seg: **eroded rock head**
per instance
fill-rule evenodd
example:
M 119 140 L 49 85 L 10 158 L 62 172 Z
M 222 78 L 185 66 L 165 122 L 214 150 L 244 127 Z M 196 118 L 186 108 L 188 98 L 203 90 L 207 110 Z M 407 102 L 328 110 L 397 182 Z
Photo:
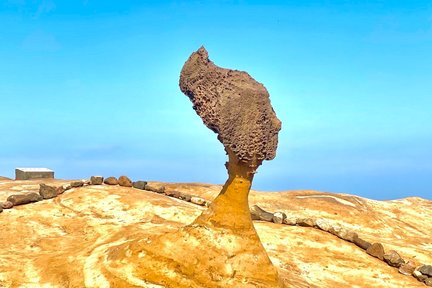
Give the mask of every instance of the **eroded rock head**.
M 246 72 L 221 68 L 208 59 L 208 54 L 203 46 L 198 51 L 194 52 L 184 64 L 180 77 L 180 90 L 187 95 L 193 103 L 193 108 L 202 119 L 205 125 L 217 134 L 225 149 L 233 152 L 239 160 L 246 162 L 260 162 L 273 159 L 276 154 L 278 139 L 278 133 L 281 128 L 281 123 L 277 117 L 271 105 L 268 92 L 262 84 L 256 81 Z

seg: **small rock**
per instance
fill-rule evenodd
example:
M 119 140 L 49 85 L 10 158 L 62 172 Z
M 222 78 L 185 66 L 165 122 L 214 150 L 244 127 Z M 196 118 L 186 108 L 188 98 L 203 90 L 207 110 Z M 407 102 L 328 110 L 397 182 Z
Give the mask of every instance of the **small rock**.
M 174 190 L 170 189 L 171 190 L 165 190 L 164 194 L 170 197 L 179 198 L 180 198 L 181 195 L 179 191 Z
M 2 202 L 0 206 L 1 208 L 6 209 L 10 209 L 15 205 L 10 201 L 4 201 L 6 202 Z
M 260 220 L 265 221 L 272 222 L 273 218 L 273 214 L 266 211 L 261 208 L 257 205 L 255 205 L 250 208 L 250 211 L 252 219 L 253 220 Z
M 3 212 L 3 209 L 0 205 L 0 213 Z
M 99 185 L 103 184 L 104 177 L 102 176 L 91 176 L 90 181 L 90 185 Z
M 31 193 L 23 194 L 12 195 L 7 198 L 7 202 L 8 201 L 12 202 L 14 206 L 27 204 L 29 203 L 41 201 L 43 198 L 40 194 L 32 192 Z
M 420 271 L 416 270 L 412 273 L 412 274 L 414 278 L 416 278 L 418 281 L 423 282 L 427 279 L 428 279 L 428 276 L 422 274 Z
M 118 184 L 121 186 L 126 187 L 132 187 L 132 181 L 126 176 L 120 176 L 118 180 Z
M 432 265 L 423 265 L 418 268 L 418 271 L 425 275 L 430 276 L 428 277 L 432 277 Z
M 408 275 L 406 276 L 412 275 L 416 268 L 414 263 L 410 261 L 409 261 L 406 263 L 402 264 L 399 268 L 398 272 L 404 275 Z
M 301 218 L 297 220 L 297 224 L 298 226 L 307 227 L 312 227 L 316 226 L 316 223 L 314 219 L 310 218 Z
M 64 185 L 56 187 L 57 193 L 57 195 L 63 194 L 66 190 L 64 187 Z
M 372 244 L 369 242 L 361 238 L 357 235 L 353 238 L 353 243 L 357 245 L 359 247 L 365 250 L 367 250 Z
M 368 254 L 381 260 L 384 260 L 384 255 L 385 253 L 383 245 L 380 243 L 373 243 L 366 251 Z
M 193 203 L 201 206 L 205 206 L 207 205 L 206 200 L 203 199 L 199 197 L 193 196 L 191 198 L 191 203 Z
M 316 220 L 316 224 L 318 228 L 324 231 L 328 232 L 330 230 L 331 226 L 331 225 L 327 220 L 320 218 Z
M 56 197 L 58 194 L 58 187 L 44 184 L 40 184 L 39 193 L 43 198 L 44 199 L 50 199 Z
M 118 182 L 117 178 L 111 176 L 111 177 L 106 178 L 103 182 L 108 185 L 118 185 Z
M 284 224 L 293 226 L 297 224 L 297 219 L 294 215 L 290 214 L 284 219 L 283 224 L 284 222 Z
M 66 184 L 62 186 L 64 191 L 70 190 L 72 187 L 70 184 L 71 183 L 67 184 Z
M 385 262 L 387 262 L 390 266 L 399 268 L 401 265 L 405 263 L 405 262 L 397 252 L 393 250 L 389 250 L 384 256 L 383 255 Z
M 152 184 L 146 184 L 145 186 L 145 190 L 154 192 L 159 193 L 164 193 L 165 189 L 165 187 L 163 186 L 156 186 Z
M 343 227 L 337 226 L 332 226 L 328 229 L 327 233 L 328 232 L 346 241 L 353 242 L 355 237 L 358 237 L 357 233 L 354 232 Z
M 272 220 L 273 222 L 278 224 L 282 224 L 287 217 L 285 213 L 281 212 L 275 212 L 273 215 Z
M 179 199 L 189 202 L 191 202 L 191 200 L 192 196 L 188 194 L 182 193 L 180 193 L 180 195 Z
M 145 190 L 145 185 L 148 183 L 145 181 L 136 181 L 134 182 L 133 182 L 132 186 L 137 189 L 144 190 Z
M 426 285 L 432 287 L 432 277 L 428 277 L 430 278 L 427 278 L 424 282 Z
M 70 183 L 70 184 L 72 188 L 76 188 L 84 186 L 84 182 L 81 180 L 77 181 L 74 181 Z
M 352 243 L 354 242 L 354 238 L 358 237 L 358 234 L 356 232 L 349 230 L 345 228 L 342 228 L 337 236 L 346 241 L 352 242 Z

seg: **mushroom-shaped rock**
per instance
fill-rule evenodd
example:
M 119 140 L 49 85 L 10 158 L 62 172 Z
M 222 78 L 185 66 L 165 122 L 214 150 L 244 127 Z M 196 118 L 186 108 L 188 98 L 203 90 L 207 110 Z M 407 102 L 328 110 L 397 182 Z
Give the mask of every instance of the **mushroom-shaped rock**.
M 173 232 L 169 232 L 155 237 L 141 236 L 146 240 L 131 241 L 108 250 L 108 270 L 122 278 L 121 268 L 127 256 L 127 263 L 136 263 L 128 272 L 143 280 L 168 287 L 285 287 L 284 281 L 279 278 L 278 271 L 272 264 L 257 234 L 252 222 L 248 201 L 248 197 L 255 172 L 263 160 L 270 160 L 275 157 L 281 123 L 277 118 L 269 99 L 269 95 L 264 86 L 253 79 L 248 73 L 218 67 L 209 60 L 207 51 L 202 47 L 191 55 L 184 65 L 180 77 L 180 88 L 190 99 L 196 112 L 202 119 L 205 125 L 217 134 L 228 155 L 226 166 L 228 173 L 228 179 L 219 194 L 194 222 Z M 154 191 L 149 184 L 144 189 Z M 193 196 L 190 202 L 196 202 Z M 270 222 L 274 214 L 270 214 Z

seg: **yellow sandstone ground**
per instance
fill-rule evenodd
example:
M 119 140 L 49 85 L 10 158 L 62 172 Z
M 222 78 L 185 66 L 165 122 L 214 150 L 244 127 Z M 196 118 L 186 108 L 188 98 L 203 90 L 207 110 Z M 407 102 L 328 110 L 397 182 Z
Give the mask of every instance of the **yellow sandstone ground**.
M 128 271 L 129 263 L 125 259 L 122 273 L 111 273 L 109 266 L 102 264 L 107 261 L 105 251 L 110 247 L 126 244 L 135 237 L 152 236 L 172 231 L 192 222 L 206 208 L 159 194 L 125 187 L 100 185 L 71 189 L 56 198 L 5 210 L 0 215 L 0 287 L 162 287 L 141 280 Z M 354 196 L 313 191 L 265 192 L 252 191 L 249 197 L 250 205 L 256 204 L 271 212 L 281 211 L 300 218 L 323 218 L 352 229 L 369 242 L 381 242 L 387 250 L 393 249 L 399 252 L 404 259 L 411 259 L 418 263 L 432 264 L 432 201 L 414 197 L 391 201 L 375 201 Z M 405 276 L 383 262 L 370 256 L 353 244 L 340 239 L 328 233 L 312 228 L 254 221 L 255 227 L 264 246 L 281 277 L 290 283 L 290 287 L 395 287 L 427 287 L 410 276 Z M 38 190 L 38 184 L 44 182 L 63 184 L 70 181 L 53 180 L 33 181 L 13 181 L 0 178 L 0 201 L 4 201 L 8 195 Z M 163 184 L 168 188 L 196 195 L 211 201 L 221 189 L 219 185 L 162 183 L 151 182 L 155 185 Z

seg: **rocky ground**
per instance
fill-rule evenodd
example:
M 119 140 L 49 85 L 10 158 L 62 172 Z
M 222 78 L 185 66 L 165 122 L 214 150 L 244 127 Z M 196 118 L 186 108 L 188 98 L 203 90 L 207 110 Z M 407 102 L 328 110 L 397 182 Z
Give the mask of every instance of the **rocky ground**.
M 9 196 L 34 192 L 39 193 L 39 184 L 44 183 L 53 186 L 65 185 L 68 190 L 53 198 L 3 210 L 0 217 L 0 287 L 163 287 L 142 281 L 128 274 L 114 275 L 101 264 L 101 257 L 105 248 L 114 240 L 126 242 L 139 232 L 149 235 L 172 231 L 193 221 L 222 188 L 217 185 L 149 182 L 146 188 L 159 189 L 159 193 L 115 185 L 91 185 L 73 188 L 67 185 L 72 181 L 52 180 L 14 181 L 0 177 L 0 202 L 5 201 Z M 370 255 L 355 244 L 316 227 L 316 221 L 334 227 L 339 227 L 358 234 L 366 242 L 382 244 L 386 252 L 394 250 L 415 267 L 425 264 L 432 264 L 432 201 L 414 197 L 390 201 L 375 201 L 355 196 L 314 191 L 264 192 L 251 191 L 250 206 L 256 205 L 270 212 L 284 212 L 288 217 L 284 222 L 292 225 L 279 224 L 267 221 L 254 221 L 256 229 L 273 263 L 278 269 L 281 277 L 292 287 L 414 287 L 427 287 L 410 274 L 404 275 L 384 261 Z M 304 219 L 312 220 L 312 227 L 299 226 Z M 198 196 L 191 203 L 191 195 Z

